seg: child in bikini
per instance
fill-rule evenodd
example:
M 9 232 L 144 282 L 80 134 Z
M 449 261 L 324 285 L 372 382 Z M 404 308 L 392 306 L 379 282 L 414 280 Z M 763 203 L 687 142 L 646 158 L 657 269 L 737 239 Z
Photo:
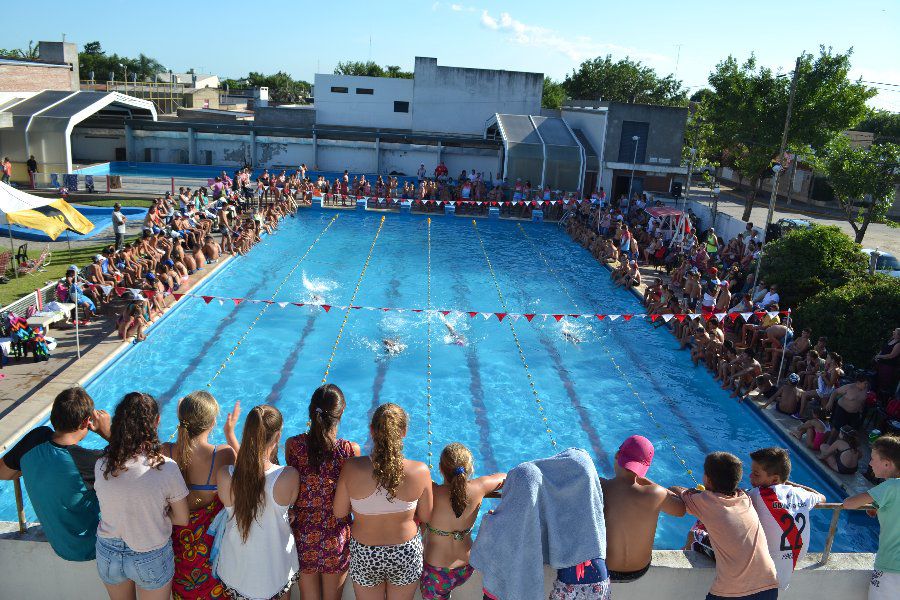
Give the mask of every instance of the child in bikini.
M 488 494 L 500 489 L 506 476 L 505 472 L 469 479 L 474 473 L 473 457 L 469 449 L 459 443 L 451 443 L 442 451 L 439 467 L 444 479 L 443 485 L 433 484 L 434 504 L 430 522 L 424 524 L 425 536 L 424 566 L 420 586 L 423 600 L 445 600 L 450 598 L 453 590 L 462 585 L 470 578 L 474 570 L 469 563 L 469 556 L 472 544 L 471 532 L 479 512 L 483 498 Z

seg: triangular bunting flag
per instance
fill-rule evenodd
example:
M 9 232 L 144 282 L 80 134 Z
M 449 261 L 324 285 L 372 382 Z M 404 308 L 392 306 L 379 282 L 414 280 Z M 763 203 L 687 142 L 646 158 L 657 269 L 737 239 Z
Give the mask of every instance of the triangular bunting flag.
M 577 319 L 580 315 L 578 314 L 569 314 L 566 316 Z
M 358 310 L 362 308 L 361 306 L 357 306 L 351 305 L 349 308 Z
M 321 307 L 325 312 L 329 312 L 331 305 L 322 304 Z
M 703 318 L 707 321 L 708 321 L 714 316 L 713 313 L 709 312 L 704 312 L 703 314 Z
M 206 295 L 202 296 L 201 297 L 207 305 L 208 304 L 213 300 L 213 297 L 211 296 L 204 296 Z
M 507 313 L 495 313 L 495 314 L 500 322 L 502 322 L 503 318 L 506 317 Z
M 622 317 L 625 321 L 630 321 L 634 315 L 632 314 L 623 314 Z
M 724 313 L 715 313 L 716 318 L 720 321 L 720 322 L 724 320 L 727 314 L 727 313 L 722 312 Z
M 611 321 L 614 321 L 620 317 L 620 315 L 618 314 L 610 314 L 608 316 Z
M 683 322 L 686 316 L 687 315 L 681 314 L 676 314 L 675 317 L 679 322 Z
M 531 322 L 535 315 L 536 314 L 526 314 L 522 315 L 528 320 L 526 321 Z
M 733 313 L 729 313 L 728 317 L 729 316 L 732 322 L 734 322 L 740 314 L 736 312 L 731 312 Z
M 521 316 L 523 315 L 519 314 L 511 314 L 509 315 L 514 321 L 518 321 Z
M 486 312 L 482 312 L 481 314 L 485 320 L 488 320 L 492 315 L 492 313 Z
M 779 315 L 779 311 L 770 311 L 766 313 L 770 318 L 774 318 Z
M 599 320 L 603 320 L 608 315 L 602 314 L 595 314 L 595 317 Z
M 218 298 L 218 301 L 221 307 L 222 306 L 224 305 L 224 299 L 222 298 Z
M 449 314 L 451 312 L 448 310 L 440 310 L 439 312 L 443 315 L 445 316 Z
M 672 314 L 664 314 L 665 315 L 662 315 L 663 320 L 667 323 L 672 319 L 674 315 Z
M 277 303 L 281 309 L 285 308 L 289 303 L 287 302 L 277 302 Z
M 293 306 L 301 307 L 305 306 L 305 303 L 292 302 L 289 304 L 295 305 Z
M 112 286 L 102 285 L 100 286 L 104 294 L 107 295 L 112 291 Z
M 738 314 L 746 321 L 749 322 L 749 321 L 753 314 L 752 312 L 743 312 Z
M 232 298 L 233 301 L 235 305 L 236 306 L 240 305 L 240 303 L 244 300 L 241 298 Z
M 560 314 L 553 314 L 552 316 L 554 317 L 557 322 L 558 322 L 566 315 Z
M 126 289 L 126 288 L 118 286 L 114 288 L 115 293 L 120 297 L 125 293 Z
M 412 309 L 411 308 L 412 312 L 421 313 L 422 311 L 422 309 Z M 355 307 L 358 308 L 360 307 Z
M 142 293 L 147 299 L 153 298 L 156 292 L 153 290 L 143 290 Z
M 176 302 L 180 300 L 184 295 L 185 294 L 174 293 L 171 295 L 175 298 Z
M 479 313 L 470 311 L 466 314 L 468 314 L 470 318 L 473 318 Z
M 651 317 L 651 322 L 655 322 L 661 316 L 657 314 L 652 314 Z
M 696 313 L 691 313 L 687 315 L 691 320 L 695 320 L 699 318 L 700 318 L 700 314 Z

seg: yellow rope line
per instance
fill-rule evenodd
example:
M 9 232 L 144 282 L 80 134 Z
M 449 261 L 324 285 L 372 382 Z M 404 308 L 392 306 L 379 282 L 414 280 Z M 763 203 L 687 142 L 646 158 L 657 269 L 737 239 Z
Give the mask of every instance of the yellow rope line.
M 598 333 L 591 328 L 612 364 L 633 395 L 641 404 L 665 441 L 698 488 L 703 488 L 694 475 L 692 469 L 688 468 L 686 461 L 680 454 L 666 433 L 664 428 L 655 418 L 652 411 L 638 393 L 607 347 L 600 338 Z M 523 235 L 537 252 L 552 275 L 573 306 L 575 307 L 577 312 L 582 312 L 578 304 L 574 299 L 558 274 L 539 247 L 530 237 L 520 223 L 517 225 Z
M 267 304 L 263 305 L 258 314 L 248 328 L 239 339 L 219 368 L 207 384 L 207 388 L 211 388 L 211 385 L 226 367 L 230 360 L 261 318 L 272 304 Z M 337 213 L 316 237 L 297 262 L 291 269 L 274 291 L 270 298 L 270 302 L 274 300 L 280 290 L 308 255 L 338 217 Z
M 432 397 L 431 392 L 432 376 L 431 351 L 432 319 L 434 315 L 431 310 L 431 220 L 430 216 L 427 220 L 427 283 L 426 290 L 427 301 L 426 310 L 427 320 L 426 355 L 426 403 L 427 408 L 426 412 L 427 426 L 427 461 L 429 470 L 433 470 L 432 409 Z
M 358 293 L 362 281 L 367 269 L 373 253 L 375 245 L 385 222 L 385 216 L 382 216 L 364 264 L 347 307 L 329 358 L 327 362 L 321 384 L 325 384 L 340 341 L 345 327 L 349 319 L 350 312 L 353 310 L 354 301 Z
M 551 446 L 555 447 L 557 443 L 555 439 L 541 399 L 535 386 L 533 377 L 528 366 L 526 358 L 522 347 L 517 335 L 512 319 L 508 319 L 507 322 L 510 328 L 512 334 L 532 392 L 535 398 L 536 404 L 546 431 L 550 440 Z M 482 238 L 478 229 L 476 221 L 473 218 L 472 223 L 480 244 L 497 292 L 501 305 L 505 313 L 509 312 L 499 284 Z

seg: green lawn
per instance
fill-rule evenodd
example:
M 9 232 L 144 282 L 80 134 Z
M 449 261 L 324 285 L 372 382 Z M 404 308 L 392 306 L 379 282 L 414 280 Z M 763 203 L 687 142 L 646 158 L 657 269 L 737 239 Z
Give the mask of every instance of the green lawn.
M 106 206 L 111 207 L 118 202 L 124 207 L 134 207 L 149 208 L 153 201 L 149 199 L 104 199 L 99 198 L 95 199 L 88 199 L 86 200 L 80 199 L 71 203 L 102 207 Z
M 67 249 L 52 252 L 51 260 L 45 271 L 23 276 L 15 277 L 11 270 L 6 275 L 11 279 L 7 284 L 0 284 L 0 306 L 4 306 L 43 286 L 49 281 L 54 281 L 63 278 L 70 263 L 82 267 L 91 262 L 94 255 L 100 252 L 107 244 L 98 244 L 72 249 L 71 256 Z M 29 258 L 37 258 L 43 248 L 39 244 L 29 243 Z
M 64 277 L 66 269 L 72 264 L 83 267 L 92 261 L 94 255 L 100 253 L 107 244 L 100 243 L 73 248 L 71 253 L 66 249 L 52 252 L 50 264 L 45 271 L 23 276 L 16 279 L 11 269 L 6 275 L 10 279 L 9 283 L 0 284 L 0 306 L 4 306 L 43 286 L 49 281 L 54 281 Z M 152 201 L 143 199 L 92 199 L 78 201 L 76 203 L 97 206 L 107 206 L 112 207 L 117 201 L 123 206 L 149 207 Z M 33 259 L 39 257 L 44 245 L 40 242 L 29 242 L 29 257 Z M 0 252 L 4 252 L 9 241 L 7 237 L 5 242 L 0 242 Z M 66 239 L 62 236 L 56 241 L 63 241 Z M 16 242 L 14 246 L 18 247 L 21 242 Z

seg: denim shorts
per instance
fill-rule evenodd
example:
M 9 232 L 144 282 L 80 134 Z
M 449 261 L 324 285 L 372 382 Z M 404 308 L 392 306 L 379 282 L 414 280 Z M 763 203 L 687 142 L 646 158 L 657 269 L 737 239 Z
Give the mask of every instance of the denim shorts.
M 96 546 L 96 560 L 99 577 L 107 585 L 118 585 L 131 579 L 139 589 L 152 590 L 162 588 L 172 580 L 175 571 L 173 550 L 171 541 L 161 548 L 146 552 L 134 552 L 119 538 L 103 538 L 98 536 Z

